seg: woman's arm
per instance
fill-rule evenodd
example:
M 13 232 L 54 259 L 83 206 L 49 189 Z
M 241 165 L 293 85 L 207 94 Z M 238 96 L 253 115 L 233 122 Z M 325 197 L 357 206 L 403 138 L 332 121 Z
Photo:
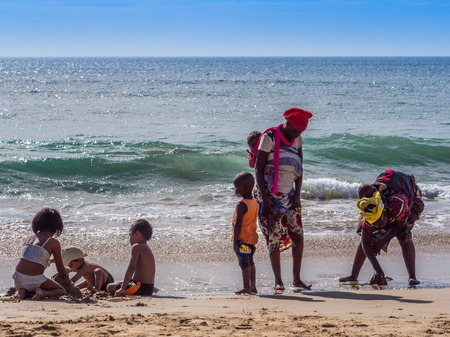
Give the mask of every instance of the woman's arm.
M 266 188 L 264 177 L 264 172 L 268 157 L 269 153 L 261 150 L 258 150 L 257 154 L 255 170 L 256 180 L 257 186 L 262 198 L 264 212 L 269 213 L 271 208 L 271 201 L 268 192 Z
M 370 241 L 371 237 L 371 233 L 363 228 L 361 238 L 361 242 L 364 253 L 371 263 L 375 271 L 373 276 L 370 281 L 370 284 L 387 285 L 387 282 L 383 271 L 377 259 L 374 251 Z
M 300 207 L 301 203 L 300 198 L 302 185 L 303 177 L 303 169 L 302 172 L 300 176 L 294 181 L 294 195 L 293 204 L 292 206 L 294 209 Z M 302 164 L 303 166 L 303 158 L 302 147 L 300 147 L 298 151 L 298 154 L 300 158 Z
M 64 265 L 62 260 L 61 249 L 60 243 L 55 239 L 52 239 L 52 252 L 57 271 L 61 275 L 65 275 L 67 274 L 66 269 Z

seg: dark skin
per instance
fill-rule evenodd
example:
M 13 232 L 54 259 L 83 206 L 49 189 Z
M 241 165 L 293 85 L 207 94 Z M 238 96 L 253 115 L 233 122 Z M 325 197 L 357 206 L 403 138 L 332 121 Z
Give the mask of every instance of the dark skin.
M 82 258 L 73 260 L 69 264 L 69 268 L 76 273 L 71 280 L 75 284 L 82 276 L 86 280 L 76 286 L 81 289 L 86 288 L 94 292 L 98 292 L 107 281 L 108 280 L 109 272 L 104 268 L 97 264 L 88 262 Z
M 265 185 L 264 174 L 265 167 L 267 163 L 269 153 L 258 149 L 255 170 L 257 186 L 261 194 L 263 206 L 263 211 L 267 215 L 271 213 L 272 202 Z M 294 286 L 305 288 L 310 288 L 300 278 L 300 274 L 304 244 L 303 241 L 303 236 L 289 231 L 289 234 L 293 243 L 292 253 L 293 261 L 293 268 Z M 276 285 L 284 286 L 281 276 L 280 250 L 274 249 L 270 254 L 270 259 L 275 280 Z M 294 128 L 288 120 L 280 129 L 283 135 L 288 142 L 291 142 L 300 136 L 302 132 Z M 294 194 L 292 202 L 292 208 L 294 209 L 301 206 L 300 195 L 302 183 L 302 174 L 294 182 Z M 300 147 L 298 151 L 298 154 L 303 163 L 302 148 Z
M 65 275 L 66 271 L 62 260 L 61 251 L 61 247 L 59 241 L 52 237 L 56 234 L 49 231 L 41 231 L 29 237 L 26 243 L 30 244 L 42 246 L 47 239 L 50 238 L 44 248 L 47 250 L 50 255 L 53 255 L 57 270 L 60 275 Z M 35 293 L 31 299 L 38 300 L 47 297 L 64 295 L 66 292 L 64 288 L 56 282 L 48 278 L 40 287 L 36 288 Z M 43 274 L 46 267 L 34 262 L 23 259 L 20 260 L 16 267 L 16 270 L 27 275 L 39 275 Z M 25 289 L 19 289 L 13 297 L 21 299 L 25 298 L 26 294 Z
M 369 284 L 386 285 L 386 279 L 384 273 L 379 264 L 376 255 L 380 254 L 382 247 L 401 232 L 406 225 L 407 221 L 407 216 L 404 219 L 395 221 L 382 239 L 373 244 L 370 241 L 370 232 L 366 230 L 362 230 L 361 242 L 357 248 L 350 277 L 355 281 L 358 279 L 359 273 L 367 257 L 371 263 L 375 271 Z M 403 243 L 399 243 L 402 249 L 402 253 L 409 276 L 409 278 L 415 280 L 416 278 L 415 258 L 416 254 L 413 240 Z M 386 188 L 386 184 L 379 184 L 375 183 L 372 187 L 372 191 L 366 191 L 366 194 L 361 194 L 357 196 L 360 198 L 367 197 L 371 197 L 374 192 L 382 191 Z M 386 223 L 388 218 L 385 218 L 383 227 Z
M 256 270 L 254 266 L 242 269 L 243 281 L 243 289 L 236 291 L 236 294 L 244 294 L 257 293 L 256 284 Z M 234 227 L 233 238 L 233 248 L 236 253 L 240 252 L 238 242 L 241 231 L 242 225 L 242 220 L 245 213 L 247 213 L 248 209 L 246 204 L 240 201 L 236 207 L 236 219 Z M 238 179 L 234 181 L 235 188 L 235 192 L 238 197 L 242 197 L 245 199 L 253 199 L 252 192 L 252 184 L 250 184 L 244 179 Z M 253 249 L 251 253 L 252 255 L 256 252 Z

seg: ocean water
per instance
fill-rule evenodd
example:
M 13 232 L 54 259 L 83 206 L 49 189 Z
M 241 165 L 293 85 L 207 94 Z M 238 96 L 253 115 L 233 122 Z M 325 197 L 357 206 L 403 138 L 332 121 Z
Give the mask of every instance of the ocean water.
M 185 247 L 177 253 L 163 251 L 174 260 L 191 252 L 189 242 L 221 242 L 231 234 L 231 219 L 237 199 L 233 193 L 232 180 L 237 173 L 252 170 L 247 166 L 246 137 L 253 130 L 262 130 L 283 123 L 283 110 L 296 106 L 312 111 L 314 115 L 304 135 L 304 179 L 302 192 L 305 236 L 318 237 L 354 235 L 356 214 L 356 189 L 361 182 L 372 182 L 379 173 L 390 168 L 414 174 L 425 198 L 426 208 L 414 231 L 419 234 L 450 234 L 450 57 L 337 58 L 0 58 L 0 238 L 10 243 L 0 249 L 0 259 L 4 266 L 13 266 L 20 253 L 21 240 L 29 231 L 31 219 L 38 210 L 45 206 L 56 207 L 61 213 L 67 227 L 60 241 L 90 248 L 92 256 L 103 256 L 105 247 L 114 248 L 120 241 L 125 247 L 128 227 L 138 217 L 148 218 L 156 230 L 153 241 L 160 244 L 178 242 Z M 197 260 L 202 261 L 209 251 L 196 252 Z

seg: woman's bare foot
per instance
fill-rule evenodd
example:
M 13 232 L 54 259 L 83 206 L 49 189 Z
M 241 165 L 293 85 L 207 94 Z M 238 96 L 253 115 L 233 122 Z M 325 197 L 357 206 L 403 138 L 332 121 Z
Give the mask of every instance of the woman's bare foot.
M 258 293 L 257 289 L 256 288 L 252 288 L 250 291 L 250 294 L 253 295 L 257 295 Z
M 237 295 L 247 295 L 251 294 L 251 291 L 248 289 L 239 289 L 241 290 L 236 290 L 235 293 Z

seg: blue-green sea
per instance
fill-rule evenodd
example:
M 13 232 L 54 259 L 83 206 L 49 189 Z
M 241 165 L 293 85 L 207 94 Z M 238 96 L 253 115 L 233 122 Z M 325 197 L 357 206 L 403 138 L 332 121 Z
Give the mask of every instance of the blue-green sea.
M 91 250 L 91 256 L 109 258 L 108 250 L 121 244 L 125 247 L 129 225 L 139 216 L 148 219 L 155 228 L 154 243 L 163 246 L 167 242 L 170 247 L 160 256 L 174 260 L 191 253 L 189 243 L 199 241 L 218 243 L 229 249 L 230 224 L 236 202 L 232 182 L 235 175 L 243 171 L 252 171 L 247 165 L 246 137 L 252 130 L 261 130 L 283 123 L 283 112 L 290 107 L 299 107 L 313 112 L 308 129 L 303 133 L 304 173 L 302 193 L 305 237 L 354 236 L 356 212 L 356 190 L 360 183 L 371 182 L 386 168 L 414 174 L 424 195 L 426 210 L 414 230 L 417 234 L 437 235 L 450 232 L 450 57 L 388 57 L 336 58 L 0 58 L 0 238 L 10 243 L 0 249 L 1 264 L 12 269 L 19 256 L 21 240 L 29 233 L 31 219 L 38 210 L 45 206 L 55 207 L 62 213 L 66 228 L 60 239 L 62 243 L 76 244 Z M 208 251 L 196 252 L 197 261 L 208 260 Z M 173 242 L 184 244 L 183 248 L 173 248 Z M 9 280 L 2 280 L 0 286 L 9 286 Z M 117 257 L 118 264 L 128 257 Z

